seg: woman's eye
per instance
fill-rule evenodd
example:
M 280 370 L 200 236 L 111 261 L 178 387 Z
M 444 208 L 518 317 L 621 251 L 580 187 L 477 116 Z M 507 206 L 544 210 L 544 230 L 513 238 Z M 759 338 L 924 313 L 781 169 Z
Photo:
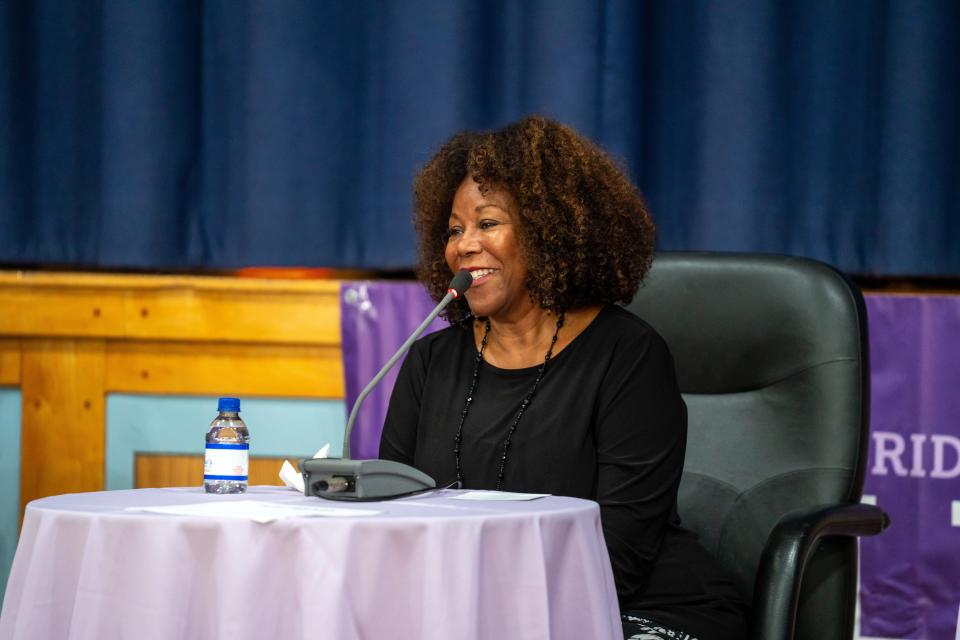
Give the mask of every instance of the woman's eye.
M 454 227 L 447 230 L 447 239 L 460 235 L 462 233 L 462 229 L 458 227 Z
M 489 220 L 485 220 L 480 223 L 479 227 L 483 230 L 490 229 L 498 225 L 496 221 Z

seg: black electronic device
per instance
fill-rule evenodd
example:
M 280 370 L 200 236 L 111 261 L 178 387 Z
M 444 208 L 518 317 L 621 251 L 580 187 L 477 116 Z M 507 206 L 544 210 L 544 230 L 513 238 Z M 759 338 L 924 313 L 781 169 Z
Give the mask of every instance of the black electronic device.
M 305 484 L 305 495 L 336 499 L 353 499 L 358 500 L 379 499 L 408 494 L 436 487 L 436 483 L 430 476 L 412 467 L 396 462 L 377 459 L 359 460 L 334 458 L 332 459 L 309 459 L 301 461 L 301 466 Z

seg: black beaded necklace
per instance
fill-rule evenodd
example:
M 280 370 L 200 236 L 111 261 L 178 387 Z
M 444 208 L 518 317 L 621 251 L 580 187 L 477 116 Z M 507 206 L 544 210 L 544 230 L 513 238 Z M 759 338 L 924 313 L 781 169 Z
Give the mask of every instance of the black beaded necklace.
M 503 451 L 498 472 L 496 489 L 500 490 L 503 480 L 504 472 L 512 437 L 525 411 L 530 404 L 547 365 L 552 356 L 552 352 L 558 337 L 559 332 L 564 322 L 564 315 L 562 312 L 557 319 L 556 328 L 543 362 L 538 369 L 536 378 L 532 387 L 523 399 L 517 414 L 509 428 L 503 444 Z M 454 440 L 454 449 L 457 479 L 458 483 L 462 486 L 461 456 L 460 456 L 463 426 L 473 400 L 473 395 L 476 389 L 479 370 L 483 357 L 491 327 L 489 319 L 487 319 L 480 349 L 475 358 L 475 365 L 470 386 L 461 415 L 457 433 Z

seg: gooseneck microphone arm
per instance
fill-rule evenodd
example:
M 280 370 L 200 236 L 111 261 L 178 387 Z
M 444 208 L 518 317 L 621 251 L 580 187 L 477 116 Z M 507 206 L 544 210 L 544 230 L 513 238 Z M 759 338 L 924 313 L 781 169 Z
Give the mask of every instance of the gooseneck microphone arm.
M 306 459 L 301 461 L 300 469 L 304 479 L 305 495 L 335 500 L 387 500 L 436 488 L 435 480 L 418 469 L 395 461 L 378 459 L 356 460 L 350 459 L 350 436 L 360 405 L 374 387 L 395 364 L 425 330 L 431 321 L 454 299 L 463 295 L 472 283 L 472 277 L 468 271 L 460 271 L 451 281 L 448 292 L 428 316 L 366 386 L 359 395 L 353 406 L 345 430 L 342 458 Z
M 406 340 L 359 394 L 350 412 L 345 429 L 342 458 L 346 459 L 350 458 L 350 436 L 361 405 L 363 401 L 389 371 L 397 363 L 443 309 L 453 300 L 460 297 L 471 286 L 473 278 L 468 271 L 462 270 L 455 275 L 451 282 L 447 293 L 424 320 Z

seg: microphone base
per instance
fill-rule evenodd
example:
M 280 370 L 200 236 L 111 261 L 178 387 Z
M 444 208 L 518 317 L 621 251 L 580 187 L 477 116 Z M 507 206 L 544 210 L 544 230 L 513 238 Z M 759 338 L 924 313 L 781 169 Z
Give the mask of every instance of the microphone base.
M 366 500 L 387 499 L 437 487 L 436 482 L 431 477 L 412 467 L 397 462 L 377 459 L 361 460 L 330 458 L 303 459 L 299 465 L 303 476 L 306 496 L 350 500 Z

